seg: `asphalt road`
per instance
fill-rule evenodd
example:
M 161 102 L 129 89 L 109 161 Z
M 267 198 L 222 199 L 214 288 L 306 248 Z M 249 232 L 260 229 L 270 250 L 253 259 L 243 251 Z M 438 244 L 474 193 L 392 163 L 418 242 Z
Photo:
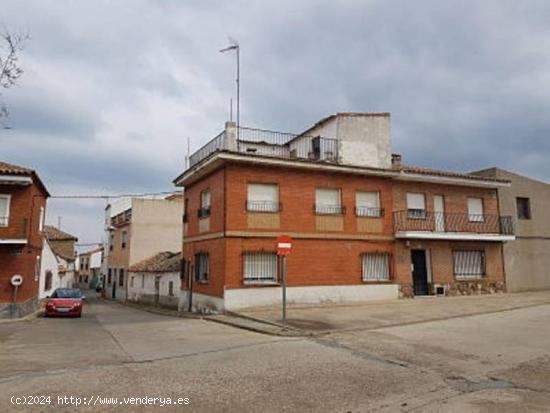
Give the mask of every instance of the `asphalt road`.
M 254 412 L 289 411 L 360 412 L 368 411 L 487 412 L 550 411 L 550 305 L 542 305 L 509 311 L 365 331 L 345 331 L 315 338 L 286 338 L 261 335 L 202 320 L 173 318 L 149 313 L 115 303 L 89 302 L 81 319 L 37 319 L 32 321 L 0 324 L 0 404 L 2 412 L 155 411 Z M 159 405 L 169 397 L 173 401 L 180 397 L 180 405 Z M 72 404 L 63 396 L 79 398 L 80 406 Z M 12 404 L 29 400 L 43 404 Z M 144 397 L 159 397 L 154 405 Z M 130 397 L 141 398 L 131 405 Z

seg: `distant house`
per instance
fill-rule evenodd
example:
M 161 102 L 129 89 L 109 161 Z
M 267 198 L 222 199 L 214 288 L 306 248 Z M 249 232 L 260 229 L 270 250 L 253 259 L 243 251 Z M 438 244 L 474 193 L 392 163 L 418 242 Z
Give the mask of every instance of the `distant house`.
M 183 204 L 183 197 L 177 194 L 162 198 L 134 198 L 122 199 L 107 206 L 105 213 L 105 237 L 106 241 L 104 266 L 107 272 L 105 285 L 108 297 L 119 300 L 125 300 L 129 293 L 128 272 L 129 268 L 163 251 L 177 251 L 181 250 Z
M 505 214 L 513 217 L 513 223 L 516 230 L 516 242 L 504 244 L 504 260 L 507 288 L 511 292 L 550 289 L 550 274 L 548 270 L 550 266 L 550 184 L 498 168 L 490 168 L 473 173 L 477 175 L 492 178 L 505 179 L 511 181 L 511 186 L 499 188 L 498 193 L 498 200 L 501 211 Z
M 39 299 L 47 297 L 57 288 L 72 288 L 76 283 L 75 275 L 76 271 L 75 264 L 74 244 L 78 239 L 74 236 L 51 226 L 44 226 L 44 239 L 42 253 L 39 283 Z
M 78 259 L 78 284 L 80 288 L 95 288 L 98 282 L 103 279 L 103 275 L 101 272 L 101 267 L 103 259 L 103 247 L 99 246 L 91 250 L 79 254 Z
M 35 171 L 31 169 L 10 164 L 0 161 L 0 318 L 11 318 L 20 317 L 32 312 L 38 308 L 38 301 L 40 262 L 43 245 L 43 225 L 47 200 L 49 193 Z M 20 275 L 23 279 L 22 284 L 18 287 L 16 296 L 11 280 L 14 275 Z
M 177 308 L 180 295 L 180 282 L 181 254 L 172 252 L 161 252 L 130 267 L 129 274 L 128 299 L 137 302 Z

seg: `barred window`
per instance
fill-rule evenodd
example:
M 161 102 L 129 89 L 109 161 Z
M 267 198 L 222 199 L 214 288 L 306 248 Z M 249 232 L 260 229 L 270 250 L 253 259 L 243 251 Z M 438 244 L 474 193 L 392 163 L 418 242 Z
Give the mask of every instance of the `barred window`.
M 278 186 L 274 184 L 248 184 L 247 193 L 247 211 L 270 212 L 279 212 L 279 193 Z
M 260 283 L 276 283 L 278 280 L 278 261 L 276 253 L 264 252 L 255 252 L 253 253 L 243 253 L 243 276 L 244 282 L 249 284 Z
M 125 278 L 124 270 L 125 269 L 121 268 L 119 270 L 119 286 L 122 287 L 124 286 L 124 276 Z
M 208 282 L 209 276 L 210 267 L 209 262 L 209 253 L 201 253 L 195 254 L 195 281 L 204 283 Z
M 422 193 L 406 193 L 407 203 L 407 215 L 409 219 L 425 219 L 427 214 L 426 213 L 426 206 L 425 195 Z
M 356 215 L 360 217 L 379 217 L 382 215 L 382 211 L 380 207 L 380 196 L 379 192 L 356 192 Z
M 367 253 L 362 256 L 362 273 L 363 281 L 389 281 L 390 277 L 390 255 L 387 253 Z
M 315 210 L 316 214 L 343 214 L 343 208 L 341 204 L 341 189 L 316 189 Z
M 453 252 L 454 258 L 454 275 L 458 278 L 480 278 L 485 275 L 485 253 L 481 250 L 456 250 Z

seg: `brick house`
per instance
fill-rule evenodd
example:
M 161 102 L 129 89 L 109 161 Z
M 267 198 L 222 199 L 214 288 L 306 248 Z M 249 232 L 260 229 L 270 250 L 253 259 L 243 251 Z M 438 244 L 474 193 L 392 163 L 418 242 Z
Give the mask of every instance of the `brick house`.
M 293 250 L 287 261 L 288 298 L 290 302 L 345 302 L 395 298 L 401 296 L 439 292 L 444 287 L 443 293 L 454 293 L 463 280 L 454 274 L 453 256 L 469 268 L 470 261 L 483 260 L 483 273 L 479 278 L 484 286 L 490 278 L 496 290 L 502 288 L 503 277 L 501 255 L 502 242 L 513 239 L 511 235 L 502 233 L 495 189 L 500 185 L 509 185 L 507 181 L 402 166 L 391 154 L 389 113 L 341 113 L 324 119 L 299 135 L 240 127 L 227 122 L 225 130 L 191 156 L 188 169 L 175 179 L 175 185 L 186 187 L 183 243 L 184 273 L 182 307 L 190 305 L 196 308 L 220 310 L 279 303 L 281 298 L 279 262 L 276 255 L 275 238 L 283 233 L 293 238 Z M 432 194 L 443 195 L 448 212 L 462 214 L 463 226 L 450 226 L 452 219 L 446 215 L 448 226 L 433 227 Z M 421 277 L 411 274 L 412 251 L 425 250 L 425 289 L 415 288 Z M 497 219 L 498 225 L 480 224 L 480 219 Z M 457 251 L 484 250 L 483 257 Z M 415 252 L 416 273 L 420 272 L 420 252 Z M 400 220 L 402 210 L 411 214 Z M 484 209 L 479 211 L 480 198 Z M 477 220 L 469 223 L 468 217 Z
M 34 170 L 6 163 L 0 161 L 0 318 L 21 317 L 37 309 L 38 301 L 40 261 L 43 244 L 43 237 L 42 233 L 46 204 L 49 193 L 37 174 Z M 23 283 L 18 289 L 16 298 L 14 301 L 14 289 L 10 282 L 12 275 L 22 275 Z

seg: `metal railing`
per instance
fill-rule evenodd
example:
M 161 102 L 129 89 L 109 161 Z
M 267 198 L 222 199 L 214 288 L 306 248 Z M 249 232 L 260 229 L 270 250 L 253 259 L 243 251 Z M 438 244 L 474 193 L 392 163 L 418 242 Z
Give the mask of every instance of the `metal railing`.
M 210 141 L 195 152 L 189 157 L 189 168 L 195 165 L 213 153 L 222 150 L 226 149 L 226 135 L 225 131 L 223 131 L 220 133 Z
M 248 212 L 279 212 L 282 210 L 282 206 L 280 202 L 266 201 L 246 201 L 246 208 Z
M 315 214 L 320 215 L 341 215 L 345 214 L 346 210 L 345 206 L 339 205 L 331 205 L 319 204 L 315 204 L 313 207 Z
M 329 162 L 338 162 L 338 140 L 316 136 L 298 135 L 290 133 L 245 127 L 238 127 L 237 132 L 237 140 L 232 146 L 228 141 L 226 131 L 222 132 L 190 156 L 189 161 L 189 167 L 192 167 L 215 152 L 223 150 L 231 150 L 246 154 L 256 155 L 287 159 L 298 159 Z
M 384 208 L 362 207 L 355 207 L 355 215 L 358 217 L 367 217 L 378 218 L 383 217 L 385 212 Z
M 511 216 L 485 215 L 473 215 L 466 213 L 444 213 L 422 210 L 422 214 L 417 210 L 394 211 L 394 232 L 403 231 L 440 232 L 479 233 L 509 235 L 514 235 L 514 230 Z

